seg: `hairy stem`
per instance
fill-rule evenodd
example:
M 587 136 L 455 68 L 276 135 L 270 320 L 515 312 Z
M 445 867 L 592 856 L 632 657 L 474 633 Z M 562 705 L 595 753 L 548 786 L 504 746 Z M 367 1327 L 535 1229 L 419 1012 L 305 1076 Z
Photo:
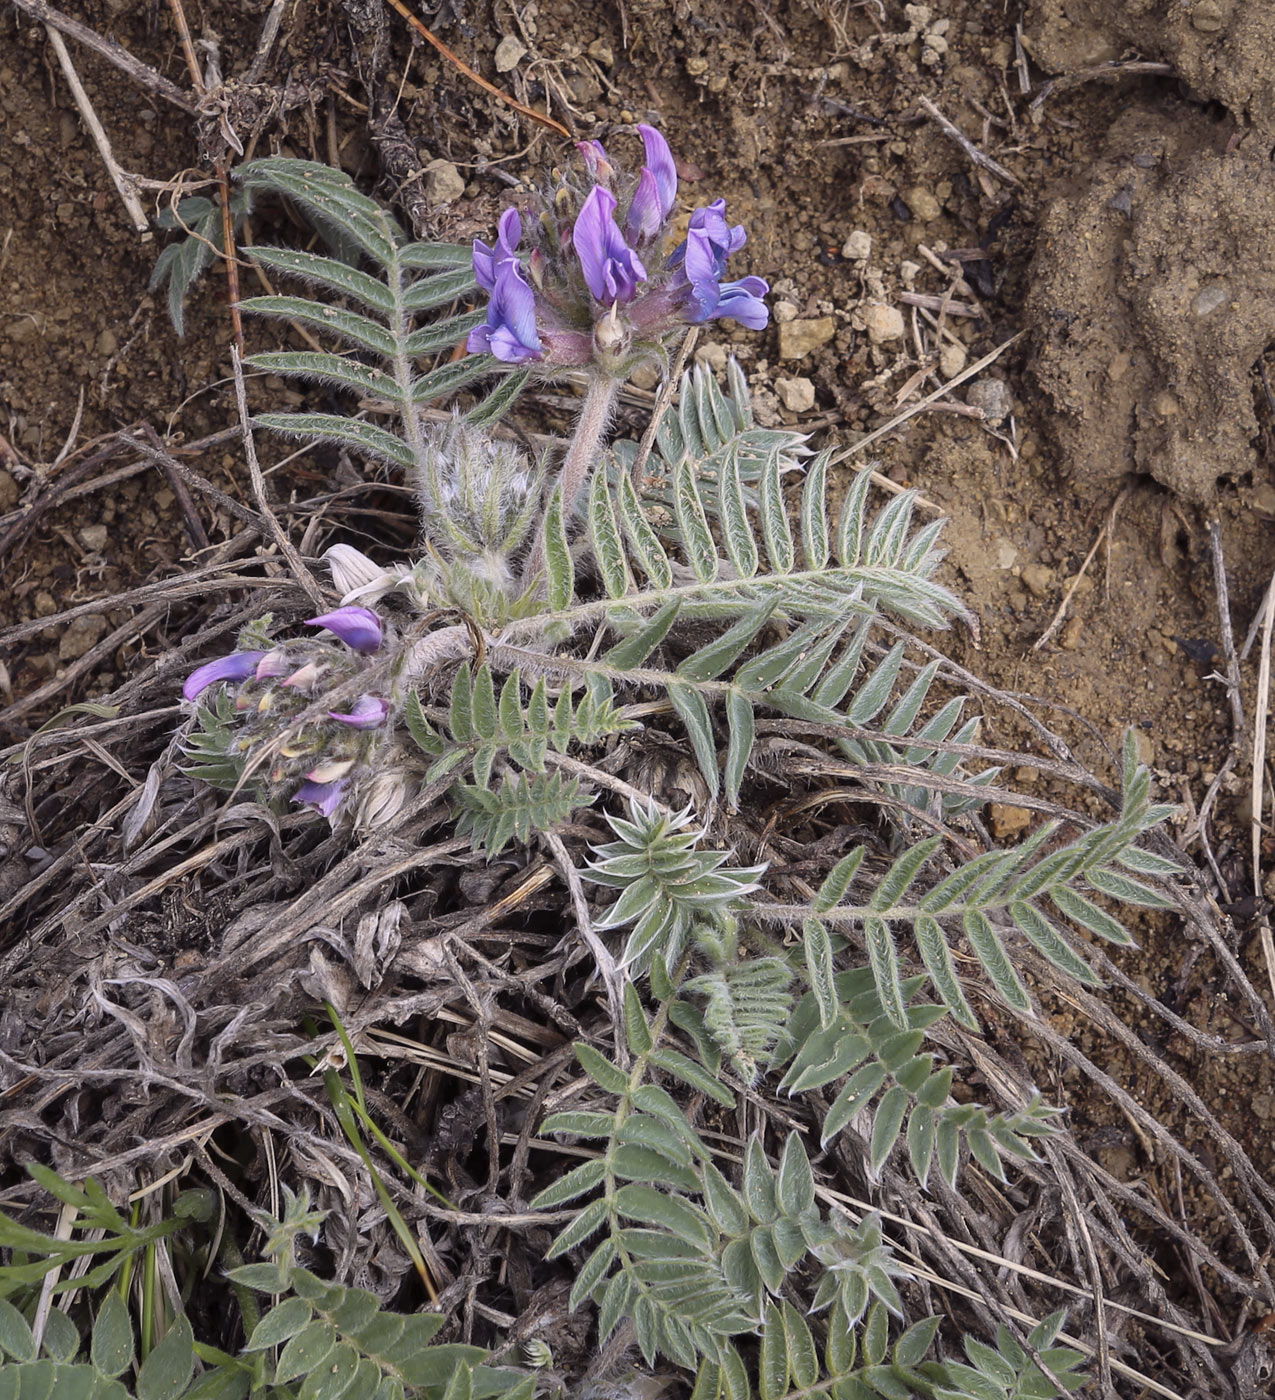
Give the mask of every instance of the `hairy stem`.
M 561 467 L 560 477 L 564 518 L 569 518 L 573 506 L 587 481 L 610 423 L 612 412 L 620 385 L 616 379 L 604 373 L 593 373 L 590 378 L 574 433 Z M 524 584 L 529 584 L 544 567 L 543 528 L 540 528 L 524 571 Z
M 596 373 L 591 376 L 572 440 L 561 469 L 564 511 L 570 511 L 586 482 L 611 419 L 612 411 L 619 389 L 619 382 L 609 375 Z

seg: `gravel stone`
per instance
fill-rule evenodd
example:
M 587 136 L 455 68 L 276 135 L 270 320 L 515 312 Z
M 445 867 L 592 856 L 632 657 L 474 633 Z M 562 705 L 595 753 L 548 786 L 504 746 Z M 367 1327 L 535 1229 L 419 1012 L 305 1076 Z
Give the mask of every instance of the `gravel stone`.
M 505 73 L 515 68 L 527 51 L 525 45 L 515 36 L 511 34 L 503 37 L 497 47 L 494 56 L 494 65 L 498 73 Z
M 1038 598 L 1042 598 L 1049 592 L 1053 582 L 1053 571 L 1046 566 L 1037 562 L 1033 562 L 1023 566 L 1020 576 L 1023 582 L 1031 593 Z
M 728 352 L 725 346 L 711 341 L 700 346 L 695 350 L 694 357 L 696 362 L 707 366 L 717 374 L 725 371 L 728 358 Z
M 777 378 L 774 382 L 775 391 L 784 407 L 790 412 L 799 413 L 808 411 L 815 406 L 815 386 L 809 378 L 801 377 L 793 378 Z
M 963 370 L 967 362 L 967 352 L 963 346 L 952 342 L 945 342 L 940 350 L 939 363 L 940 375 L 945 381 L 953 378 Z
M 426 197 L 432 205 L 446 205 L 454 202 L 463 195 L 465 188 L 465 181 L 457 168 L 452 162 L 440 158 L 431 161 L 427 164 L 424 185 Z
M 779 326 L 779 358 L 786 360 L 795 360 L 801 358 L 831 341 L 837 333 L 837 321 L 833 316 L 807 320 L 794 320 Z
M 848 236 L 842 246 L 841 253 L 844 258 L 855 260 L 864 261 L 870 258 L 872 250 L 872 237 L 868 232 L 861 230 L 854 230 Z
M 900 339 L 905 335 L 905 323 L 903 315 L 898 309 L 879 302 L 873 302 L 864 307 L 861 312 L 869 338 L 875 345 Z
M 993 426 L 1000 424 L 1010 413 L 1013 405 L 1012 394 L 1007 384 L 998 378 L 978 379 L 968 387 L 966 400 L 969 405 L 982 410 L 986 421 Z
M 61 637 L 58 650 L 58 659 L 63 662 L 78 659 L 86 653 L 101 640 L 107 629 L 107 620 L 99 615 L 86 615 L 72 620 L 67 626 Z
M 904 199 L 910 208 L 914 217 L 922 222 L 929 223 L 939 218 L 942 211 L 939 202 L 930 190 L 922 186 L 916 186 L 905 192 Z

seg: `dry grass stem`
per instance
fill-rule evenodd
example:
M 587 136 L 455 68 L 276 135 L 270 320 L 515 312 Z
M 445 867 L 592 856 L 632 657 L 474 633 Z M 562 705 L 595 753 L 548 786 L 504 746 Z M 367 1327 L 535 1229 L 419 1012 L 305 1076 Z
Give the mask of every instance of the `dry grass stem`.
M 1032 650 L 1039 651 L 1049 642 L 1061 626 L 1066 616 L 1070 603 L 1104 540 L 1109 540 L 1114 530 L 1115 521 L 1120 508 L 1131 493 L 1132 487 L 1124 487 L 1116 498 L 1107 517 L 1096 538 L 1075 576 L 1071 581 L 1049 625 L 1033 645 Z
M 928 97 L 922 96 L 917 103 L 935 122 L 943 132 L 963 150 L 972 162 L 1004 182 L 1020 189 L 1023 183 L 1000 163 L 983 151 L 952 122 L 940 110 Z

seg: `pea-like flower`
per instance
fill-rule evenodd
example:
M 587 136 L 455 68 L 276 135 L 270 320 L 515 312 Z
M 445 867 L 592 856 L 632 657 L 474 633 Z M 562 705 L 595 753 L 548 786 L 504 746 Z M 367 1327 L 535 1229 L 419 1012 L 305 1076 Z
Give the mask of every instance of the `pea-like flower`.
M 594 298 L 601 304 L 626 303 L 632 300 L 639 285 L 647 280 L 646 271 L 633 249 L 629 247 L 614 218 L 617 203 L 615 195 L 601 185 L 595 185 L 586 200 L 574 224 L 572 239 L 587 285 Z

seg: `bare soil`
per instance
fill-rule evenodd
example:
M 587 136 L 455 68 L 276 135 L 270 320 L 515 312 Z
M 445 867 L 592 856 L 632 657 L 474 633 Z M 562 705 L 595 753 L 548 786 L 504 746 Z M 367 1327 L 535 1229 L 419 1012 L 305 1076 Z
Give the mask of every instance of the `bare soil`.
M 953 658 L 996 687 L 1037 696 L 1091 767 L 1131 724 L 1202 859 L 1196 812 L 1235 744 L 1239 755 L 1205 824 L 1235 953 L 1255 983 L 1265 984 L 1248 855 L 1249 737 L 1234 734 L 1207 526 L 1219 525 L 1235 634 L 1242 644 L 1275 566 L 1275 407 L 1263 359 L 1275 337 L 1273 18 L 1268 7 L 1225 0 L 1114 5 L 1034 0 L 1015 37 L 1016 7 L 975 0 L 932 5 L 804 3 L 445 3 L 433 23 L 449 45 L 492 81 L 586 135 L 625 145 L 633 121 L 658 121 L 680 159 L 688 198 L 726 197 L 730 216 L 748 226 L 747 270 L 772 280 L 774 321 L 761 335 L 710 324 L 696 354 L 713 364 L 734 353 L 757 387 L 761 415 L 813 431 L 816 443 L 850 443 L 1017 335 L 987 370 L 871 447 L 880 472 L 916 488 L 950 519 L 948 576 L 978 614 L 979 629 L 950 638 Z M 235 532 L 234 517 L 206 499 L 185 506 L 175 484 L 125 451 L 80 474 L 113 432 L 147 422 L 176 445 L 209 438 L 234 425 L 226 284 L 215 268 L 192 295 L 181 341 L 147 283 L 161 241 L 139 242 L 74 107 L 43 27 L 9 6 L 0 21 L 0 434 L 0 540 L 7 540 L 0 628 L 49 617 L 0 653 L 7 742 L 20 740 L 66 705 L 104 694 L 181 641 L 189 619 L 178 609 L 133 632 L 119 594 L 180 570 Z M 390 14 L 386 74 L 417 162 L 451 161 L 464 191 L 425 208 L 428 234 L 461 240 L 492 229 L 512 176 L 571 157 L 565 143 L 491 99 Z M 298 103 L 237 132 L 247 148 L 337 161 L 386 199 L 402 192 L 365 131 L 366 76 L 375 58 L 363 3 L 307 0 L 290 9 L 262 81 Z M 210 118 L 198 123 L 70 40 L 75 64 L 123 166 L 157 180 L 209 178 Z M 1180 1189 L 1172 1167 L 1103 1095 L 1091 1095 L 1045 1052 L 1028 1049 L 1042 1091 L 1070 1102 L 1080 1139 L 1116 1177 L 1178 1204 L 1192 1229 L 1220 1242 L 1228 1227 Z M 1275 1077 L 1266 1056 L 1210 1056 L 1180 1036 L 1154 1046 L 1197 1090 L 1268 1177 L 1275 1175 Z M 1120 966 L 1197 1028 L 1238 1042 L 1255 1033 L 1232 1014 L 1225 976 L 1175 925 L 1149 924 Z M 74 13 L 188 91 L 189 80 L 166 6 L 79 0 Z M 1056 1025 L 1208 1158 L 1209 1134 L 1129 1052 L 1060 1003 Z M 215 31 L 224 76 L 249 67 L 263 7 L 213 1 L 187 8 L 193 32 Z M 365 536 L 406 546 L 412 532 L 390 482 L 365 498 Z M 238 448 L 214 445 L 190 460 L 230 498 L 250 498 Z M 280 471 L 279 500 L 337 471 L 359 485 L 358 465 L 312 456 Z M 927 98 L 1013 178 L 981 170 L 920 105 Z M 1157 1260 L 1181 1294 L 1192 1290 L 1185 1264 L 1164 1244 Z M 988 716 L 997 744 L 1027 739 L 1010 713 Z M 297 402 L 294 391 L 255 381 L 254 404 Z M 1023 790 L 1048 796 L 1051 785 L 1027 764 L 1014 776 Z M 1254 714 L 1256 651 L 1242 667 L 1245 715 Z M 902 311 L 902 335 L 879 336 L 881 306 Z M 1008 838 L 1021 829 L 1018 809 L 991 814 Z M 1067 613 L 1050 641 L 1034 650 L 1067 595 Z M 100 598 L 102 609 L 67 621 L 60 614 Z M 250 325 L 249 345 L 278 341 Z

